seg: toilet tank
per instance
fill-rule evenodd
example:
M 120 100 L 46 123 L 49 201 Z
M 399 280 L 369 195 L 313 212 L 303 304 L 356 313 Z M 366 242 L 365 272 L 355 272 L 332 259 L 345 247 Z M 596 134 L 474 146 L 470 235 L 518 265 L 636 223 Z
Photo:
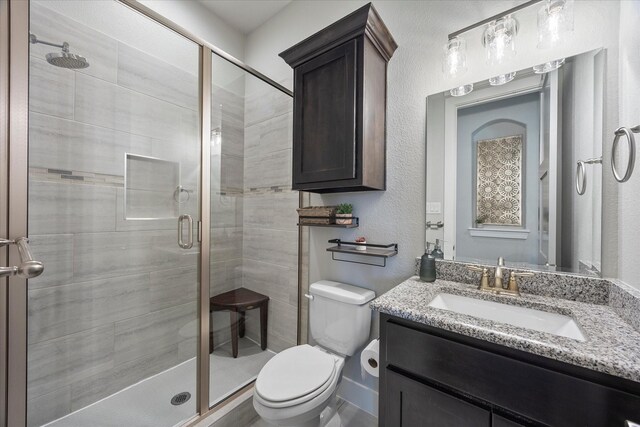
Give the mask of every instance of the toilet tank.
M 338 282 L 324 280 L 310 284 L 310 311 L 309 318 L 311 335 L 318 344 L 327 349 L 342 355 L 351 356 L 361 347 L 365 344 L 369 336 L 372 313 L 368 303 L 375 298 L 375 293 L 370 290 Z

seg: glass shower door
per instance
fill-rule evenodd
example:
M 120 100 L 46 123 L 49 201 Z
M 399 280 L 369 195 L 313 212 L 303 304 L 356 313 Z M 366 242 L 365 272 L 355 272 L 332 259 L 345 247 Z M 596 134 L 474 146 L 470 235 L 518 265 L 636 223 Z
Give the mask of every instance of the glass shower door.
M 29 426 L 98 426 L 105 425 L 172 426 L 196 414 L 196 361 L 198 330 L 198 267 L 200 248 L 196 238 L 199 215 L 200 146 L 199 127 L 199 46 L 118 2 L 66 2 L 32 1 L 30 11 L 30 50 L 28 222 L 30 244 L 35 257 L 46 265 L 43 275 L 28 281 L 28 348 L 27 409 Z
M 292 127 L 293 105 L 292 96 L 266 82 L 226 59 L 214 54 L 211 65 L 211 101 L 210 170 L 211 220 L 210 241 L 211 261 L 210 288 L 212 314 L 210 348 L 210 404 L 214 405 L 256 379 L 263 366 L 277 353 L 297 344 L 298 292 L 298 237 L 297 222 L 298 192 L 291 190 Z

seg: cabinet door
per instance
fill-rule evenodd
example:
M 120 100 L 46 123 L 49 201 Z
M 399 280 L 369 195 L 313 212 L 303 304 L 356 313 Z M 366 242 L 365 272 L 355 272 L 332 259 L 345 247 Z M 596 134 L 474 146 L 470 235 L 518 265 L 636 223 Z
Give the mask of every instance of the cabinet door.
M 491 412 L 433 388 L 387 369 L 386 374 L 386 384 L 387 388 L 385 397 L 387 414 L 384 426 L 403 427 L 427 426 L 442 427 L 489 427 L 491 422 Z
M 328 51 L 295 68 L 294 106 L 293 189 L 297 189 L 296 184 L 333 181 L 356 178 L 356 43 L 355 39 Z

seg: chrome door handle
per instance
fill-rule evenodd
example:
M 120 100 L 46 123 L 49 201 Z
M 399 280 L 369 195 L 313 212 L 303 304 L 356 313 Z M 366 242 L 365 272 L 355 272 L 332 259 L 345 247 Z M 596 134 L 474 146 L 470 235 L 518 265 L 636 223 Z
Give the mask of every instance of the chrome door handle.
M 183 249 L 189 249 L 193 247 L 193 220 L 191 216 L 186 214 L 181 214 L 178 219 L 178 245 Z M 183 240 L 183 228 L 184 220 L 187 220 L 188 226 L 188 241 L 186 244 Z
M 28 243 L 28 239 L 24 237 L 21 237 L 14 240 L 0 239 L 0 247 L 12 244 L 16 244 L 20 257 L 21 263 L 19 266 L 5 267 L 0 267 L 0 277 L 6 277 L 18 275 L 23 278 L 33 278 L 41 275 L 44 270 L 44 266 L 42 262 L 34 260 Z

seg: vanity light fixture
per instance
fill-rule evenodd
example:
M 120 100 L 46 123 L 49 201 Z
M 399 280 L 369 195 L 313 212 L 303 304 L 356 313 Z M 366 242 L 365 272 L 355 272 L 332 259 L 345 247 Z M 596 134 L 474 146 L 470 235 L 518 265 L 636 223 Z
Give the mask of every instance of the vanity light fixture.
M 443 72 L 449 77 L 456 77 L 461 75 L 467 70 L 466 57 L 466 41 L 459 36 L 481 26 L 486 26 L 482 36 L 482 42 L 487 52 L 487 62 L 491 65 L 498 65 L 503 63 L 516 53 L 515 40 L 519 27 L 518 21 L 512 16 L 515 12 L 539 3 L 544 3 L 538 12 L 538 48 L 544 48 L 556 46 L 565 40 L 568 33 L 572 32 L 574 27 L 573 0 L 529 0 L 515 7 L 454 32 L 448 35 L 448 41 L 444 48 Z M 562 66 L 566 58 L 561 58 L 537 65 L 533 67 L 534 72 L 538 74 L 546 73 Z M 490 85 L 494 86 L 507 83 L 515 78 L 515 72 L 497 75 L 489 79 Z M 473 90 L 473 84 L 467 84 L 450 90 L 451 96 L 461 96 L 467 94 Z
M 502 85 L 511 81 L 515 78 L 516 74 L 515 70 L 514 72 L 512 72 L 496 76 L 489 79 L 489 84 L 492 86 L 497 86 Z
M 516 52 L 515 47 L 515 37 L 518 31 L 518 23 L 516 19 L 508 15 L 487 24 L 482 37 L 482 42 L 487 54 L 487 61 L 489 65 L 497 65 L 501 64 L 506 60 L 514 56 Z
M 511 15 L 517 11 L 540 2 L 542 0 L 529 0 L 515 7 L 471 25 L 448 35 L 448 41 L 445 45 L 444 49 L 443 72 L 447 77 L 456 77 L 461 75 L 467 70 L 466 57 L 466 41 L 459 36 L 480 26 L 487 25 L 482 40 L 486 47 L 490 62 L 500 63 L 505 58 L 515 53 L 514 38 L 518 29 L 518 23 Z M 449 90 L 452 96 L 463 96 L 473 91 L 473 84 L 467 84 Z M 497 76 L 489 80 L 499 84 L 505 84 L 516 76 L 513 72 L 503 75 Z

